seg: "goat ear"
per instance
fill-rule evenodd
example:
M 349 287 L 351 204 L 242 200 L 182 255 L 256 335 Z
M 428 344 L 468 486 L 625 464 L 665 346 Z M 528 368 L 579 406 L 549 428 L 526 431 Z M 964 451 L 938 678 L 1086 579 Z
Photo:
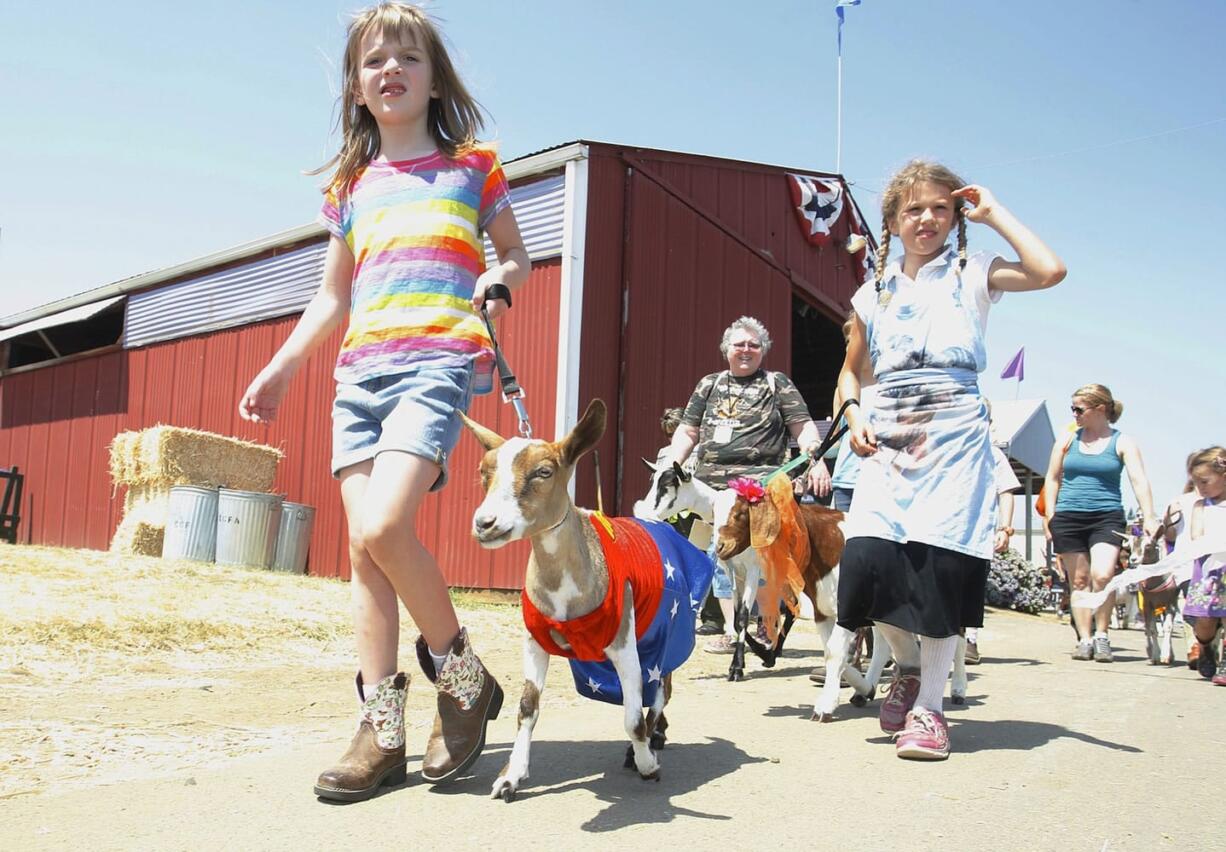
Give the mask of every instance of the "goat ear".
M 643 462 L 653 473 L 653 474 L 659 472 L 660 466 L 650 461 L 644 457 L 641 458 Z
M 471 431 L 478 441 L 486 451 L 496 449 L 505 443 L 505 439 L 491 430 L 477 423 L 469 418 L 465 414 L 460 413 L 463 424 Z
M 768 498 L 749 507 L 750 529 L 750 544 L 755 548 L 761 548 L 768 547 L 774 543 L 779 535 L 781 527 L 781 519 L 778 510 L 772 501 Z
M 689 482 L 692 476 L 684 470 L 680 464 L 674 461 L 673 464 L 673 469 L 681 482 Z
M 597 398 L 592 400 L 577 424 L 563 440 L 559 442 L 563 461 L 568 466 L 573 466 L 579 457 L 594 447 L 604 434 L 606 421 L 606 409 L 603 401 Z

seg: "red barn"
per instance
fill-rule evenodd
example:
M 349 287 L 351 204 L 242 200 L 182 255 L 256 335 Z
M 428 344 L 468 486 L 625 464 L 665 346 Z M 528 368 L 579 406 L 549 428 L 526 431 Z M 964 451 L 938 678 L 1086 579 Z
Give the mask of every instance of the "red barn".
M 792 375 L 816 417 L 826 416 L 844 349 L 839 328 L 864 268 L 843 246 L 850 232 L 868 233 L 844 182 L 836 175 L 717 158 L 592 142 L 574 142 L 507 162 L 513 203 L 534 266 L 530 282 L 498 332 L 508 359 L 528 392 L 527 403 L 537 435 L 551 438 L 569 429 L 593 396 L 609 403 L 611 424 L 599 448 L 605 509 L 625 513 L 649 481 L 638 457 L 653 457 L 664 439 L 657 422 L 664 407 L 684 405 L 698 378 L 723 367 L 718 337 L 731 320 L 746 313 L 762 319 L 776 341 L 766 365 Z M 346 533 L 338 490 L 329 473 L 331 374 L 340 331 L 305 365 L 271 428 L 244 423 L 237 415 L 238 396 L 288 334 L 319 282 L 326 239 L 323 228 L 309 225 L 179 265 L 131 278 L 0 321 L 0 467 L 18 466 L 27 478 L 19 541 L 105 550 L 120 518 L 107 470 L 107 446 L 117 432 L 161 423 L 201 429 L 276 445 L 286 452 L 274 487 L 289 499 L 317 506 L 308 570 L 317 575 L 347 577 Z M 527 544 L 485 552 L 472 544 L 467 528 L 478 499 L 476 443 L 464 436 L 454 457 L 452 485 L 427 501 L 421 530 L 454 586 L 505 589 L 521 587 Z M 825 246 L 812 245 L 796 217 L 788 171 L 842 190 L 842 205 Z M 476 400 L 471 416 L 506 435 L 516 430 L 512 409 L 491 395 Z M 587 458 L 575 476 L 579 504 L 595 506 L 596 472 Z

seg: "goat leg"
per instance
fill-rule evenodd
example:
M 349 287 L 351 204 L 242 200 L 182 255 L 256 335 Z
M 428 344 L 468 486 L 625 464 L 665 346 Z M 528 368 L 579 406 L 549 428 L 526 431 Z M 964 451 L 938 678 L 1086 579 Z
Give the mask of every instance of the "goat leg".
M 605 649 L 606 656 L 616 671 L 622 687 L 624 720 L 624 728 L 629 737 L 636 770 L 643 779 L 659 780 L 659 763 L 649 745 L 648 721 L 644 714 L 643 700 L 643 676 L 636 642 L 635 619 L 632 589 L 627 582 L 624 592 L 623 619 L 614 642 Z M 656 701 L 663 707 L 664 697 L 662 688 L 657 691 Z
M 741 600 L 735 600 L 733 609 L 734 613 L 733 621 L 735 634 L 733 643 L 734 647 L 729 669 L 728 678 L 730 682 L 740 681 L 744 679 L 746 633 L 745 623 L 748 619 L 748 612 Z
M 517 733 L 510 757 L 492 786 L 491 798 L 501 798 L 505 803 L 513 801 L 520 786 L 529 777 L 529 759 L 532 734 L 539 715 L 540 697 L 544 687 L 549 661 L 548 653 L 529 634 L 525 638 L 523 658 L 525 679 L 519 707 Z

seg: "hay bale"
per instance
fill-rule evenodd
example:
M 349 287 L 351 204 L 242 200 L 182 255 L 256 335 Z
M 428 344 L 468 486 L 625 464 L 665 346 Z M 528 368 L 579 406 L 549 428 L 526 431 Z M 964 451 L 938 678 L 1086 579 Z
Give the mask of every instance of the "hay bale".
M 271 490 L 277 465 L 283 454 L 275 448 L 197 430 L 166 426 L 157 426 L 140 432 L 136 453 L 136 473 L 130 483 L 167 488 L 173 485 L 191 485 L 263 492 Z
M 135 480 L 137 475 L 137 459 L 135 449 L 139 439 L 137 432 L 129 431 L 117 433 L 109 447 L 109 465 L 112 482 L 116 488 L 121 484 L 126 484 Z
M 165 526 L 168 512 L 170 493 L 169 487 L 146 485 L 131 485 L 125 496 L 125 517 L 134 517 L 151 525 L 161 527 Z
M 116 435 L 110 447 L 110 471 L 115 484 L 129 486 L 124 501 L 125 513 L 112 541 L 111 550 L 119 553 L 161 556 L 171 488 L 176 485 L 216 487 L 267 493 L 272 487 L 277 465 L 283 454 L 275 448 L 196 430 L 160 425 L 137 432 L 122 432 Z
M 141 519 L 135 515 L 127 515 L 121 522 L 112 540 L 110 550 L 115 553 L 161 557 L 164 539 L 164 525 L 158 526 Z

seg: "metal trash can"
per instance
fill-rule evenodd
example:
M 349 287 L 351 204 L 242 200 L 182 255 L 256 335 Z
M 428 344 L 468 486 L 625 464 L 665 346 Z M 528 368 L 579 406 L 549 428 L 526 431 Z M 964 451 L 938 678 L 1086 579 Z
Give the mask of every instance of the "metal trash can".
M 305 575 L 308 552 L 312 533 L 315 508 L 311 506 L 287 501 L 282 501 L 280 524 L 277 537 L 275 558 L 272 566 L 273 570 Z
M 267 568 L 272 564 L 280 522 L 282 499 L 280 495 L 223 489 L 218 492 L 216 562 L 225 565 L 243 565 Z
M 166 559 L 186 559 L 211 563 L 215 558 L 217 538 L 218 489 L 187 485 L 172 486 L 169 499 L 162 556 Z

